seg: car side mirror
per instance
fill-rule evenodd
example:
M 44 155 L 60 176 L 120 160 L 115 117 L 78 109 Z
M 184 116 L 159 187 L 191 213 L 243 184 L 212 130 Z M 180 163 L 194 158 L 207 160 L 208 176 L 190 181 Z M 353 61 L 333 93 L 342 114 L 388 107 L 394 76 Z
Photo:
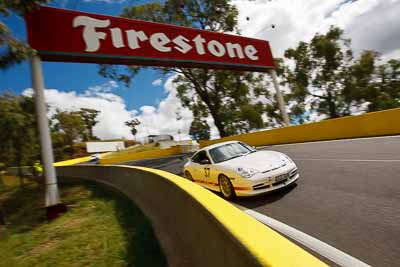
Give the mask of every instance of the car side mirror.
M 200 161 L 201 166 L 202 165 L 209 164 L 211 163 L 209 159 L 204 159 Z

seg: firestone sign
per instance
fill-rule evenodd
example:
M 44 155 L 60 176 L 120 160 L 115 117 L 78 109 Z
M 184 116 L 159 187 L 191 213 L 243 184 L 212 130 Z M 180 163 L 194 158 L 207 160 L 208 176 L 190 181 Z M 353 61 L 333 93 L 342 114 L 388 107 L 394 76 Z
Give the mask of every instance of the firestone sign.
M 26 16 L 29 45 L 36 49 L 43 60 L 52 61 L 63 61 L 97 63 L 122 64 L 164 66 L 216 68 L 256 71 L 267 71 L 275 66 L 269 45 L 267 41 L 182 27 L 171 25 L 80 12 L 46 7 L 40 7 Z

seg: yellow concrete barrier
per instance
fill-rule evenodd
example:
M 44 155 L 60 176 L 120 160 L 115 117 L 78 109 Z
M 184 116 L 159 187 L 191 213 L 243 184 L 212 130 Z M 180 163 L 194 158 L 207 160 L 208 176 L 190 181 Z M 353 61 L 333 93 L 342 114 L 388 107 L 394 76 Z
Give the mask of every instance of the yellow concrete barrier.
M 263 131 L 226 137 L 220 139 L 205 141 L 200 141 L 200 147 L 204 147 L 216 143 L 233 140 L 238 140 L 256 146 L 293 143 L 329 140 L 365 137 L 371 137 L 391 135 L 396 135 L 400 134 L 400 108 L 370 113 L 356 116 L 349 116 L 335 119 L 331 119 L 318 122 Z
M 204 266 L 217 267 L 221 266 L 238 267 L 266 266 L 273 267 L 305 267 L 328 266 L 321 261 L 287 239 L 243 212 L 215 194 L 194 183 L 173 174 L 163 171 L 141 167 L 125 166 L 78 165 L 74 166 L 57 167 L 57 173 L 61 181 L 85 179 L 108 185 L 124 194 L 137 204 L 151 221 L 157 236 L 167 257 L 169 266 Z
M 158 158 L 163 157 L 179 154 L 181 153 L 181 150 L 179 146 L 175 146 L 165 149 L 157 149 L 137 152 L 127 153 L 113 153 L 106 156 L 100 159 L 100 164 L 112 164 L 125 162 L 144 159 Z
M 73 159 L 57 162 L 56 162 L 52 165 L 57 166 L 63 166 L 74 165 L 80 163 L 86 162 L 90 160 L 92 158 L 89 156 L 85 157 L 84 157 Z
M 88 156 L 84 157 L 73 159 L 57 162 L 56 161 L 53 165 L 57 167 L 58 166 L 66 166 L 73 165 L 86 162 L 90 160 L 91 158 L 91 156 Z M 107 153 L 103 153 L 99 154 L 100 159 L 105 156 L 109 154 L 109 152 L 105 152 Z

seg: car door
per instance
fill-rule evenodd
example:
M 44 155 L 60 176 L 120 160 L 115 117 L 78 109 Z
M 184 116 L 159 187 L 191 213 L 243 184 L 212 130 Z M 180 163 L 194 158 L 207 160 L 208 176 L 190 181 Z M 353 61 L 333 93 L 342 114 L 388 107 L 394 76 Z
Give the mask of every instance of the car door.
M 200 165 L 198 169 L 199 171 L 199 178 L 204 186 L 208 187 L 212 187 L 210 172 L 211 174 L 211 167 L 212 165 L 210 159 L 207 154 L 206 151 L 201 151 L 201 153 L 199 153 L 199 163 Z M 209 163 L 204 163 L 206 161 Z
M 218 176 L 220 173 L 218 169 L 212 160 L 212 158 L 208 152 L 207 151 L 207 155 L 209 159 L 210 162 L 211 163 L 205 166 L 203 165 L 204 172 L 206 176 L 206 179 L 210 189 L 216 190 L 218 191 L 219 190 L 218 181 Z
M 201 173 L 202 168 L 201 170 L 200 159 L 199 161 L 200 156 L 199 154 L 201 151 L 197 153 L 191 158 L 191 162 L 189 172 L 191 173 L 192 177 L 195 181 L 196 182 L 202 178 L 198 177 L 201 176 L 202 172 Z
M 212 167 L 212 163 L 206 151 L 202 151 L 205 152 L 201 154 L 200 157 L 200 166 L 199 171 L 202 173 L 198 176 L 201 177 L 203 184 L 209 188 L 213 189 L 213 187 L 214 183 L 213 183 L 211 175 Z M 206 162 L 208 163 L 203 163 Z

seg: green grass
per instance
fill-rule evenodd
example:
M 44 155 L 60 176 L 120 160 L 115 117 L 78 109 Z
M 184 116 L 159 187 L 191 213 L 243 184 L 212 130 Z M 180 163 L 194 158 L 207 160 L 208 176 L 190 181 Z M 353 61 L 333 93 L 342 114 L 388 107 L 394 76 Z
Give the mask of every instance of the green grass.
M 5 215 L 6 225 L 0 227 L 0 266 L 145 266 L 166 266 L 165 257 L 155 236 L 148 220 L 139 209 L 132 204 L 127 198 L 91 183 L 64 185 L 60 189 L 63 202 L 68 205 L 68 212 L 55 220 L 47 223 L 43 207 L 43 192 L 37 184 L 30 182 L 22 189 L 17 186 L 2 185 L 0 191 L 0 207 Z

